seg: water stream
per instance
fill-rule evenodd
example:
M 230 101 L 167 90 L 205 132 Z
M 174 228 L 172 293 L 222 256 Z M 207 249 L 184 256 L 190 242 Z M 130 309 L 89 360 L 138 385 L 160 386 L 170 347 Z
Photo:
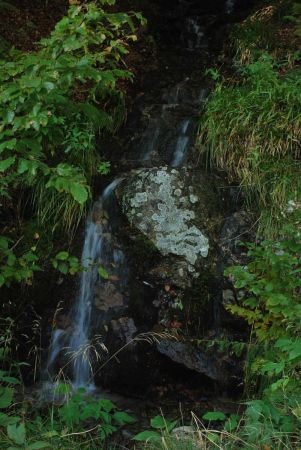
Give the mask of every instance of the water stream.
M 106 187 L 87 219 L 85 229 L 85 236 L 81 260 L 83 270 L 80 276 L 80 287 L 76 302 L 70 313 L 70 323 L 64 329 L 59 326 L 53 329 L 46 371 L 46 376 L 48 384 L 67 377 L 75 388 L 82 387 L 93 389 L 94 385 L 92 365 L 93 355 L 91 340 L 91 335 L 95 298 L 95 289 L 106 291 L 109 299 L 112 292 L 119 291 L 126 276 L 126 263 L 122 250 L 114 245 L 112 233 L 111 218 L 109 213 L 112 194 L 123 178 L 117 178 Z M 196 119 L 207 95 L 207 90 L 193 84 L 188 77 L 185 80 L 166 89 L 162 93 L 161 104 L 157 113 L 151 116 L 147 127 L 141 134 L 139 142 L 135 151 L 138 160 L 150 163 L 158 160 L 175 168 L 180 167 L 185 163 L 190 146 L 194 143 L 196 132 Z M 189 53 L 200 49 L 207 45 L 207 40 L 201 23 L 198 18 L 187 17 L 184 24 L 185 32 L 181 38 L 185 48 Z M 227 0 L 226 8 L 229 13 L 235 0 Z
M 63 361 L 71 379 L 74 388 L 83 387 L 92 389 L 94 385 L 91 357 L 90 333 L 91 317 L 93 309 L 96 281 L 106 283 L 106 270 L 110 267 L 110 274 L 112 274 L 112 265 L 116 273 L 123 262 L 123 252 L 110 245 L 111 237 L 111 229 L 108 214 L 105 208 L 121 178 L 117 178 L 110 184 L 106 188 L 86 221 L 84 245 L 81 259 L 82 271 L 80 277 L 80 285 L 78 297 L 71 314 L 72 328 L 64 329 L 57 328 L 53 330 L 46 371 L 52 382 L 55 376 L 61 376 L 55 372 L 55 366 Z

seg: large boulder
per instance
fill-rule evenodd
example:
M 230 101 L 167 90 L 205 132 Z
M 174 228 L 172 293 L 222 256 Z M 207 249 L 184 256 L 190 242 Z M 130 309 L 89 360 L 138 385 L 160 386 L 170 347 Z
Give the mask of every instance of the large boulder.
M 187 279 L 199 276 L 201 268 L 210 267 L 214 260 L 214 252 L 216 239 L 221 222 L 221 213 L 222 209 L 220 196 L 216 186 L 216 178 L 203 172 L 189 170 L 185 168 L 178 170 L 165 167 L 149 169 L 142 169 L 131 173 L 119 188 L 118 195 L 123 210 L 134 233 L 138 231 L 144 235 L 146 242 L 151 243 L 163 257 L 167 257 L 165 261 L 171 261 L 171 272 L 178 271 L 173 274 L 175 280 L 180 277 Z

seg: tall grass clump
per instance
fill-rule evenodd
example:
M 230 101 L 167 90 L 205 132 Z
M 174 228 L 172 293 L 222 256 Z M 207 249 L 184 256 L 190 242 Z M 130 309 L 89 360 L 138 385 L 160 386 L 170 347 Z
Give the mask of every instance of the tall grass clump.
M 201 122 L 200 142 L 202 151 L 207 153 L 209 161 L 227 172 L 230 180 L 239 182 L 245 191 L 247 200 L 261 210 L 261 223 L 263 231 L 273 234 L 286 215 L 286 211 L 290 201 L 298 202 L 300 194 L 301 166 L 300 162 L 301 114 L 301 74 L 295 60 L 295 67 L 291 68 L 291 61 L 277 61 L 269 53 L 263 53 L 255 61 L 239 66 L 237 80 L 219 82 L 207 101 L 207 107 Z

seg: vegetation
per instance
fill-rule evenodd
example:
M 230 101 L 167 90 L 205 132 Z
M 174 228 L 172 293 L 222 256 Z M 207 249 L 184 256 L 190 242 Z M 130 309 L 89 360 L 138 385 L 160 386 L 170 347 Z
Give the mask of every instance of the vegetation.
M 12 217 L 19 226 L 8 228 L 2 221 L 2 225 L 11 235 L 1 236 L 0 254 L 1 264 L 0 285 L 9 283 L 13 279 L 28 280 L 38 268 L 40 236 L 35 242 L 33 236 L 25 242 L 23 237 L 30 225 L 22 220 L 27 209 L 31 209 L 31 222 L 49 237 L 55 230 L 64 228 L 70 231 L 76 227 L 91 196 L 92 177 L 98 173 L 107 173 L 109 165 L 101 161 L 101 152 L 96 147 L 96 135 L 105 132 L 113 133 L 121 123 L 125 114 L 124 93 L 119 87 L 119 80 L 131 79 L 131 73 L 125 69 L 123 59 L 128 41 L 135 39 L 133 18 L 143 19 L 139 14 L 109 13 L 104 10 L 104 6 L 113 4 L 113 0 L 103 0 L 77 6 L 71 6 L 66 17 L 59 22 L 50 37 L 42 40 L 38 52 L 24 53 L 13 49 L 3 56 L 0 66 L 0 115 L 1 119 L 0 138 L 0 191 L 3 217 Z M 21 235 L 22 245 L 18 244 Z
M 36 407 L 32 409 L 29 402 L 15 403 L 16 386 L 20 385 L 20 380 L 1 370 L 0 377 L 1 382 L 0 393 L 0 407 L 1 411 L 0 416 L 0 440 L 1 448 L 18 450 L 36 450 L 45 448 L 62 449 L 78 448 L 95 449 L 105 445 L 105 441 L 119 428 L 125 424 L 131 423 L 135 420 L 126 413 L 118 410 L 116 406 L 110 401 L 105 399 L 94 399 L 83 388 L 79 389 L 75 393 L 71 393 L 69 385 L 59 384 L 53 393 L 55 400 L 57 395 L 66 400 L 62 405 L 51 404 L 37 411 Z
M 7 47 L 7 41 L 1 50 L 0 71 L 0 192 L 1 204 L 0 225 L 0 285 L 8 288 L 17 284 L 31 286 L 35 272 L 52 268 L 63 274 L 73 275 L 82 269 L 78 259 L 56 245 L 57 236 L 68 235 L 69 242 L 92 196 L 93 176 L 109 173 L 110 163 L 102 160 L 102 149 L 96 145 L 96 139 L 116 132 L 126 116 L 124 85 L 133 78 L 124 60 L 129 42 L 136 40 L 135 28 L 145 21 L 139 13 L 112 12 L 109 8 L 116 0 L 99 0 L 71 5 L 65 18 L 59 21 L 50 36 L 40 41 L 35 51 L 25 52 Z M 124 424 L 133 422 L 133 418 L 121 411 L 109 400 L 93 399 L 83 388 L 73 393 L 68 386 L 58 384 L 52 404 L 38 407 L 25 397 L 20 368 L 24 365 L 15 362 L 14 320 L 8 317 L 1 321 L 0 344 L 1 369 L 0 374 L 0 449 L 38 449 L 103 448 L 108 437 Z M 102 277 L 108 278 L 106 270 L 99 265 L 98 271 Z M 10 8 L 10 3 L 1 1 L 0 8 Z M 60 405 L 61 395 L 68 401 Z
M 209 97 L 201 125 L 200 146 L 210 161 L 227 172 L 229 179 L 241 186 L 250 212 L 259 211 L 259 237 L 256 243 L 247 243 L 248 261 L 245 265 L 228 268 L 225 273 L 239 293 L 237 303 L 228 306 L 230 313 L 244 320 L 250 331 L 249 343 L 224 343 L 225 348 L 230 345 L 240 354 L 246 348 L 245 389 L 242 412 L 237 414 L 211 410 L 199 418 L 192 414 L 192 421 L 183 428 L 179 421 L 157 416 L 150 420 L 150 429 L 141 431 L 132 438 L 133 446 L 150 450 L 237 449 L 279 450 L 300 448 L 301 444 L 301 219 L 300 215 L 301 169 L 301 76 L 300 65 L 301 7 L 285 0 L 262 8 L 233 30 L 232 39 L 234 72 L 229 76 L 212 69 L 208 71 L 216 81 L 215 89 Z M 15 284 L 32 286 L 34 274 L 49 268 L 71 276 L 83 269 L 78 259 L 56 243 L 57 235 L 72 236 L 92 196 L 94 176 L 108 174 L 110 163 L 102 159 L 102 148 L 97 144 L 106 134 L 114 134 L 126 116 L 124 85 L 133 78 L 125 63 L 128 42 L 136 40 L 135 25 L 145 22 L 139 13 L 112 12 L 115 0 L 95 0 L 70 6 L 68 13 L 57 25 L 51 35 L 41 41 L 35 51 L 25 52 L 13 48 L 0 52 L 0 195 L 1 199 L 0 286 L 11 289 Z M 9 450 L 111 448 L 108 439 L 121 427 L 135 420 L 108 400 L 94 398 L 83 389 L 72 392 L 68 384 L 57 384 L 52 401 L 45 405 L 25 395 L 21 374 L 22 364 L 15 362 L 12 318 L 8 318 L 1 324 L 0 343 L 0 447 Z M 98 274 L 105 279 L 110 278 L 106 269 L 99 265 Z M 10 2 L 0 2 L 0 9 L 10 8 Z
M 300 92 L 301 80 L 299 63 L 300 59 L 298 28 L 291 26 L 292 18 L 299 24 L 300 11 L 298 7 L 292 7 L 291 2 L 283 2 L 264 8 L 241 25 L 237 27 L 233 34 L 233 44 L 235 48 L 235 65 L 236 71 L 233 77 L 220 80 L 208 100 L 206 112 L 202 121 L 200 139 L 203 144 L 202 150 L 207 152 L 211 161 L 226 171 L 231 180 L 239 182 L 245 193 L 248 203 L 260 211 L 260 230 L 268 235 L 276 235 L 286 217 L 290 202 L 298 203 L 300 199 L 300 137 L 301 105 Z M 295 16 L 287 17 L 289 9 Z M 284 41 L 283 32 L 289 33 Z M 276 41 L 280 34 L 282 41 Z

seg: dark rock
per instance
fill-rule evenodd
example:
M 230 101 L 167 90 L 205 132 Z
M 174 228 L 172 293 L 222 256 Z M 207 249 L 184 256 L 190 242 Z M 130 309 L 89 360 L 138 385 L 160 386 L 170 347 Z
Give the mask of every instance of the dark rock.
M 209 356 L 203 351 L 200 350 L 195 346 L 189 343 L 173 340 L 163 339 L 157 346 L 159 352 L 167 356 L 175 362 L 182 364 L 188 368 L 200 373 L 204 374 L 210 378 L 216 380 L 225 381 L 225 374 L 220 367 L 220 363 Z

